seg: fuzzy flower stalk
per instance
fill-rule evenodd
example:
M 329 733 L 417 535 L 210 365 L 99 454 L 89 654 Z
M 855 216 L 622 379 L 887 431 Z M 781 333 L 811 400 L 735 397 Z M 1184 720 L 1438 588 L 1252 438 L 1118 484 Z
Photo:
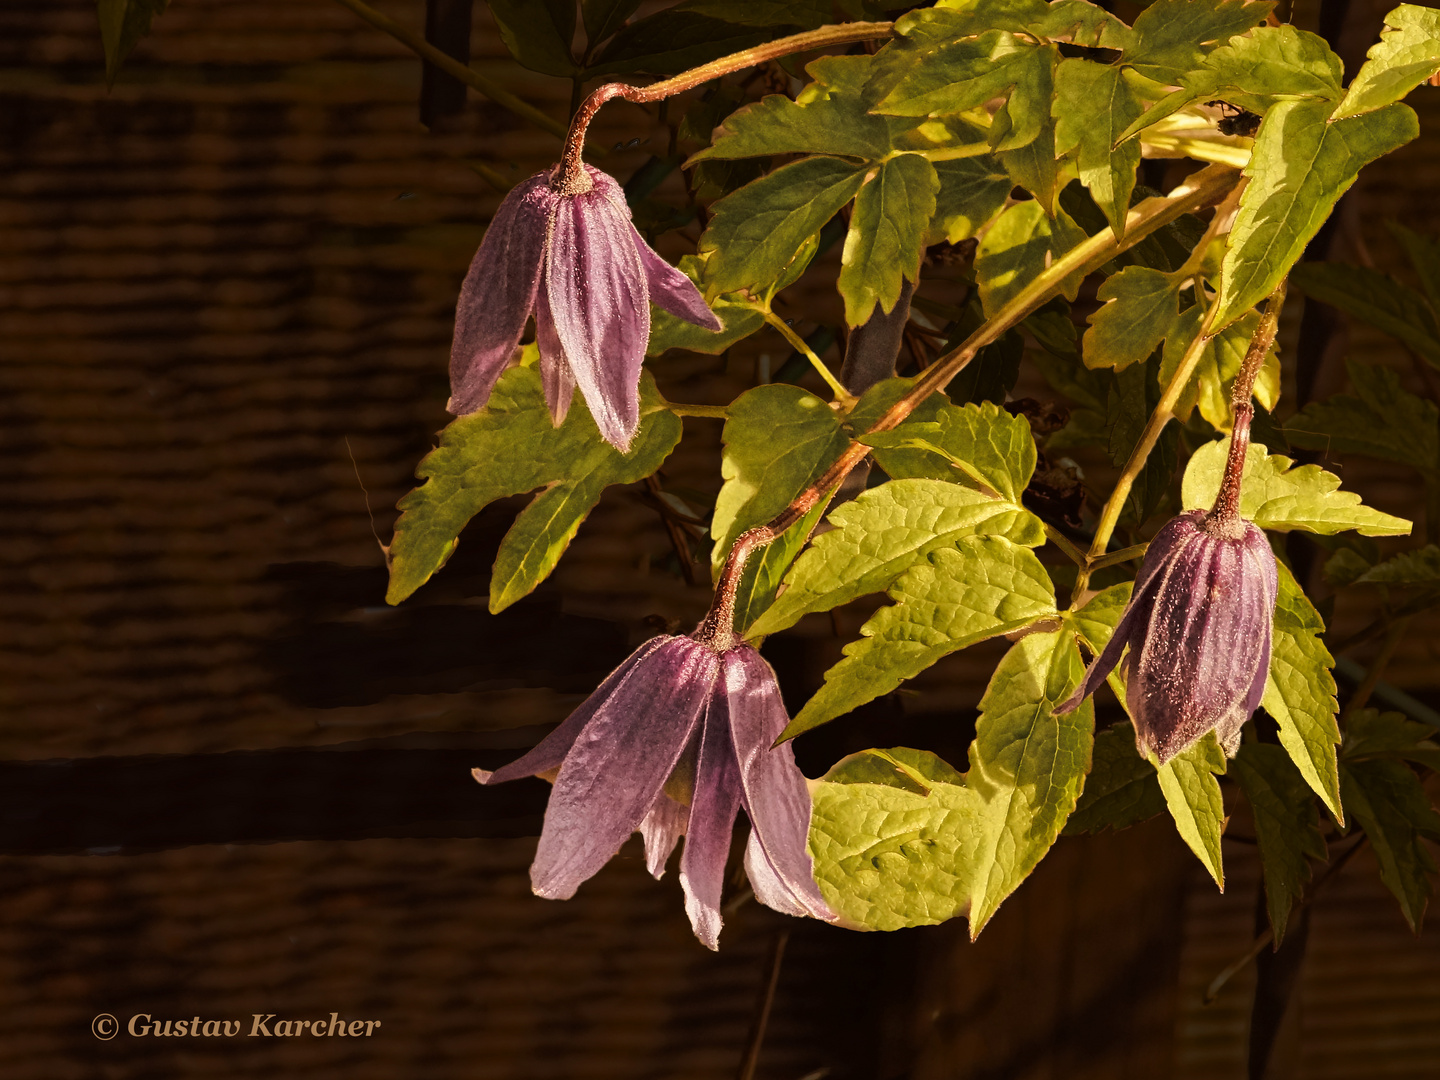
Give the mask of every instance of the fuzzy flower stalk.
M 543 389 L 555 423 L 564 419 L 577 384 L 605 440 L 626 453 L 639 424 L 639 380 L 650 331 L 650 303 L 711 331 L 723 328 L 690 279 L 656 253 L 635 230 L 622 188 L 614 179 L 587 164 L 570 177 L 550 169 L 524 180 L 505 197 L 484 237 L 460 290 L 450 364 L 452 394 L 446 409 L 457 416 L 474 412 L 486 403 L 500 374 L 509 364 L 529 318 L 534 315 Z
M 1228 757 L 1237 753 L 1243 726 L 1260 704 L 1268 677 L 1278 582 L 1277 562 L 1263 531 L 1240 515 L 1241 482 L 1249 445 L 1253 380 L 1273 340 L 1282 293 L 1271 299 L 1233 386 L 1234 422 L 1223 480 L 1212 510 L 1186 512 L 1168 522 L 1149 544 L 1130 600 L 1108 644 L 1088 670 L 1077 692 L 1055 711 L 1068 713 L 1099 688 L 1118 664 L 1124 676 L 1126 705 L 1135 726 L 1138 753 L 1164 764 L 1213 730 Z
M 476 780 L 487 785 L 532 775 L 554 779 L 531 875 L 533 891 L 542 898 L 567 899 L 614 856 L 633 831 L 642 833 L 648 871 L 658 880 L 682 835 L 686 837 L 679 870 L 687 912 L 696 937 L 712 951 L 718 947 L 724 874 L 737 814 L 743 808 L 751 824 L 743 865 L 757 900 L 780 913 L 835 920 L 816 885 L 807 846 L 811 809 L 808 791 L 789 744 L 773 745 L 789 721 L 772 668 L 753 647 L 736 638 L 731 628 L 734 581 L 721 583 L 716 608 L 692 635 L 654 637 L 623 662 L 574 713 L 522 758 L 494 772 L 474 770 Z

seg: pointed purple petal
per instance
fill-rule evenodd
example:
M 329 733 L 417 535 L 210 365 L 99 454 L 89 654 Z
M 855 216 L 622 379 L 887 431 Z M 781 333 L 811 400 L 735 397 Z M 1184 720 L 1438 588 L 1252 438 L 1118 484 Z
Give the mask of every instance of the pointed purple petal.
M 546 290 L 540 290 L 537 298 L 536 311 L 536 342 L 539 353 L 539 365 L 544 393 L 554 423 L 557 427 L 564 421 L 573 399 L 575 380 L 567 357 L 556 333 Z
M 646 851 L 647 869 L 656 880 L 661 879 L 670 856 L 687 827 L 689 808 L 662 793 L 641 822 L 640 829 Z
M 544 275 L 553 324 L 570 368 L 604 439 L 626 453 L 639 423 L 639 377 L 650 328 L 645 274 L 634 241 L 628 212 L 598 189 L 562 200 L 557 208 L 546 252 Z
M 492 772 L 475 770 L 477 780 L 482 783 L 493 784 L 551 772 L 559 768 L 583 728 L 616 691 L 631 677 L 634 670 L 643 660 L 673 638 L 662 635 L 649 640 L 622 662 L 581 705 L 534 747 L 520 758 Z
M 1192 512 L 1175 517 L 1158 532 L 1148 547 L 1130 599 L 1106 646 L 1090 666 L 1076 691 L 1053 711 L 1055 715 L 1064 715 L 1079 707 L 1083 700 L 1097 691 L 1120 661 L 1127 645 L 1137 650 L 1144 641 L 1149 627 L 1154 594 L 1160 583 L 1159 574 L 1170 566 L 1170 555 L 1194 533 L 1203 512 Z
M 753 647 L 742 644 L 723 655 L 724 689 L 728 699 L 731 733 L 740 770 L 743 804 L 774 879 L 756 889 L 757 898 L 783 912 L 797 907 L 820 920 L 836 919 L 815 883 L 808 845 L 811 803 L 805 780 L 794 760 L 793 747 L 787 742 L 777 747 L 773 745 L 789 721 L 772 668 Z M 789 895 L 784 907 L 768 903 L 760 889 L 773 898 L 780 888 Z
M 574 742 L 555 781 L 530 877 L 535 894 L 552 899 L 570 898 L 581 883 L 601 869 L 649 812 L 695 731 L 718 674 L 718 659 L 712 650 L 686 637 L 671 638 L 633 667 L 599 707 Z
M 754 894 L 759 902 L 775 911 L 797 917 L 806 917 L 812 914 L 793 895 L 771 865 L 760 843 L 758 834 L 752 829 L 748 838 L 744 858 L 744 868 Z
M 535 303 L 550 217 L 559 197 L 550 192 L 548 173 L 537 174 L 522 182 L 505 197 L 484 236 L 463 283 L 458 297 L 450 363 L 451 397 L 446 409 L 456 416 L 474 412 L 485 404 L 500 374 L 508 364 Z
M 713 331 L 722 331 L 723 325 L 708 306 L 692 281 L 681 271 L 664 260 L 631 225 L 631 229 L 636 247 L 645 271 L 650 301 L 664 310 L 682 319 Z
M 679 877 L 686 896 L 686 910 L 696 937 L 708 948 L 716 951 L 722 923 L 720 909 L 725 869 L 741 799 L 740 778 L 730 734 L 727 698 L 723 686 L 716 684 L 706 709 L 695 775 L 695 787 Z

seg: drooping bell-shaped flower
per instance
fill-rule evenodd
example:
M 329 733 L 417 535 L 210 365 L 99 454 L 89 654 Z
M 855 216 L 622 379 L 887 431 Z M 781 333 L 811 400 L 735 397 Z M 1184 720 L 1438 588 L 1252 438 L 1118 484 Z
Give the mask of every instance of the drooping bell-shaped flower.
M 547 169 L 522 182 L 505 197 L 484 237 L 460 290 L 450 364 L 451 397 L 446 409 L 459 416 L 482 408 L 513 354 L 530 316 L 534 314 L 542 380 L 550 410 L 557 424 L 564 418 L 577 385 L 606 441 L 627 452 L 639 422 L 638 381 L 650 332 L 650 302 L 681 318 L 715 331 L 723 328 L 691 281 L 652 250 L 634 227 L 622 189 L 608 174 L 584 165 L 585 190 L 567 193 Z
M 1214 729 L 1228 756 L 1237 752 L 1242 727 L 1261 702 L 1269 668 L 1278 577 L 1275 557 L 1262 530 L 1238 517 L 1230 526 L 1203 511 L 1190 511 L 1169 521 L 1149 545 L 1130 601 L 1105 649 L 1090 667 L 1078 691 L 1056 711 L 1067 712 L 1096 690 L 1120 662 L 1126 679 L 1126 704 L 1135 724 L 1137 747 L 1143 756 L 1153 751 L 1162 765 Z
M 476 779 L 487 785 L 531 775 L 553 776 L 554 784 L 531 872 L 533 892 L 542 897 L 564 900 L 614 856 L 633 831 L 642 833 L 649 871 L 658 879 L 681 835 L 686 837 L 679 867 L 687 911 L 696 936 L 709 948 L 717 949 L 724 870 L 739 809 L 743 807 L 752 825 L 743 863 L 757 900 L 789 915 L 835 919 L 816 886 L 807 845 L 811 806 L 807 788 L 788 743 L 772 746 L 788 721 L 772 669 L 752 646 L 727 638 L 718 644 L 698 631 L 695 637 L 657 637 L 640 646 L 574 713 L 527 754 L 493 773 L 475 770 Z

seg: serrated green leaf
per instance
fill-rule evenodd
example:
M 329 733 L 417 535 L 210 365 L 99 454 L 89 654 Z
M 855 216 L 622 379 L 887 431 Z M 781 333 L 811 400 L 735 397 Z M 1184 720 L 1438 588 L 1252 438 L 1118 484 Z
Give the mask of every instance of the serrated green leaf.
M 587 39 L 587 47 L 592 50 L 621 28 L 625 22 L 639 7 L 643 0 L 581 0 L 582 17 Z
M 944 241 L 954 244 L 973 236 L 1000 213 L 1013 187 L 1013 182 L 997 159 L 988 155 L 936 162 L 933 166 L 939 180 L 935 212 L 925 238 L 926 246 Z
M 1410 91 L 1440 70 L 1440 12 L 1433 8 L 1402 4 L 1385 16 L 1386 28 L 1381 32 L 1380 39 L 1367 53 L 1367 60 L 1355 77 L 1334 115 L 1339 118 L 1374 110 L 1400 100 Z
M 1216 327 L 1221 329 L 1270 294 L 1295 263 L 1363 166 L 1418 136 L 1418 121 L 1413 111 L 1401 104 L 1329 123 L 1330 102 L 1308 99 L 1278 102 L 1266 114 L 1255 139 L 1250 161 L 1243 173 L 1250 179 L 1241 197 L 1223 261 Z
M 1177 84 L 1182 77 L 1200 66 L 1209 45 L 1223 45 L 1234 36 L 1258 26 L 1274 7 L 1274 3 L 1247 3 L 1242 0 L 1223 0 L 1217 3 L 1195 3 L 1190 0 L 1157 0 L 1135 19 L 1132 39 L 1124 47 L 1123 62 L 1147 77 L 1168 85 Z
M 722 331 L 711 331 L 651 304 L 651 330 L 646 352 L 648 356 L 659 356 L 673 347 L 713 355 L 717 354 L 765 326 L 763 312 L 757 304 L 745 299 L 739 292 L 719 296 L 710 301 L 710 307 L 722 324 Z M 703 264 L 697 256 L 687 255 L 680 260 L 679 269 L 699 287 L 703 289 Z M 808 265 L 804 250 L 797 259 Z
M 1182 392 L 1172 412 L 1184 424 L 1198 406 L 1204 419 L 1218 429 L 1225 430 L 1231 426 L 1231 393 L 1235 379 L 1260 316 L 1252 311 L 1211 337 L 1203 347 L 1192 377 Z M 1168 385 L 1200 327 L 1206 313 L 1201 305 L 1192 305 L 1178 316 L 1166 337 L 1158 379 L 1161 384 Z M 1272 408 L 1279 394 L 1279 362 L 1277 345 L 1271 344 L 1253 391 L 1262 408 Z
M 1337 721 L 1336 685 L 1332 672 L 1334 660 L 1321 639 L 1326 625 L 1285 564 L 1278 562 L 1279 585 L 1273 625 L 1270 667 L 1261 705 L 1279 726 L 1279 741 L 1311 789 L 1319 796 L 1337 822 L 1345 822 L 1340 790 L 1336 748 L 1341 739 Z
M 570 77 L 580 69 L 570 52 L 576 26 L 576 6 L 572 0 L 487 0 L 506 47 L 517 62 L 528 69 L 552 76 Z
M 722 437 L 724 445 L 721 470 L 724 482 L 716 501 L 711 530 L 715 542 L 712 571 L 717 576 L 739 534 L 776 516 L 844 451 L 849 441 L 836 414 L 821 398 L 797 386 L 777 383 L 758 386 L 740 395 L 729 407 Z
M 1307 785 L 1280 747 L 1258 743 L 1243 744 L 1231 767 L 1252 809 L 1262 865 L 1269 917 L 1276 945 L 1282 942 L 1292 907 L 1300 900 L 1312 875 L 1307 857 L 1323 861 L 1327 858 L 1326 845 L 1319 828 L 1319 816 Z
M 1133 591 L 1133 582 L 1123 582 L 1100 591 L 1079 609 L 1065 613 L 1065 619 L 1076 631 L 1094 656 L 1098 656 L 1107 645 Z
M 956 39 L 953 28 L 955 12 L 935 11 L 896 24 L 900 35 L 878 58 L 870 92 L 877 97 L 872 111 L 889 116 L 936 117 L 963 113 L 1002 95 L 1008 99 L 994 117 L 992 146 L 998 150 L 1014 150 L 1031 142 L 1048 123 L 1058 51 L 1053 45 L 1036 45 L 1002 29 L 989 29 L 977 37 Z
M 1014 184 L 1029 192 L 1048 216 L 1055 217 L 1058 197 L 1067 184 L 1079 174 L 1073 154 L 1060 159 L 1055 150 L 1053 125 L 1043 127 L 1035 139 L 1020 148 L 1001 152 L 996 155 Z
M 1157 768 L 1158 781 L 1166 803 L 1180 835 L 1223 891 L 1224 879 L 1221 839 L 1226 819 L 1221 791 L 1215 776 L 1226 773 L 1226 758 L 1212 730 L 1188 749 Z
M 1100 832 L 1108 828 L 1120 830 L 1154 817 L 1167 807 L 1159 784 L 1156 769 L 1137 752 L 1133 725 L 1124 721 L 1099 733 L 1095 736 L 1091 768 L 1081 796 L 1063 831 L 1064 836 Z
M 1217 97 L 1243 109 L 1262 115 L 1278 100 L 1310 97 L 1333 103 L 1342 96 L 1343 63 L 1322 37 L 1284 25 L 1276 27 L 1262 26 L 1209 53 L 1201 69 L 1186 76 L 1181 82 L 1197 97 Z
M 1291 271 L 1290 282 L 1309 297 L 1337 308 L 1378 328 L 1407 344 L 1434 366 L 1440 368 L 1440 328 L 1426 300 L 1408 286 L 1389 275 L 1364 267 L 1337 263 L 1301 262 Z
M 1365 568 L 1353 581 L 1370 584 L 1380 584 L 1390 586 L 1419 586 L 1440 585 L 1440 546 L 1428 545 L 1422 548 L 1402 553 L 1373 567 L 1363 564 Z
M 793 101 L 782 95 L 768 95 L 759 102 L 746 105 L 732 113 L 715 132 L 713 145 L 694 154 L 686 167 L 701 161 L 795 153 L 837 155 L 877 161 L 890 153 L 893 122 L 870 114 L 857 89 L 850 89 L 858 73 L 869 73 L 870 56 L 826 57 L 811 63 L 806 70 L 814 80 Z
M 1371 758 L 1398 758 L 1418 763 L 1440 773 L 1440 747 L 1434 740 L 1438 730 L 1430 725 L 1410 720 L 1400 712 L 1381 712 L 1375 709 L 1362 709 L 1348 715 L 1340 759 L 1346 762 Z
M 1122 132 L 1145 110 L 1142 101 L 1124 80 L 1121 69 L 1080 58 L 1062 60 L 1055 74 L 1056 111 L 1055 150 L 1061 156 L 1078 147 L 1077 164 L 1080 179 L 1104 213 L 1117 237 L 1122 237 L 1141 153 L 1139 141 L 1132 140 L 1116 145 Z
M 757 622 L 746 629 L 745 636 L 768 635 L 789 627 L 807 612 L 828 610 L 857 597 L 886 589 L 908 569 L 939 548 L 951 546 L 963 537 L 977 534 L 1000 535 L 1029 548 L 1045 543 L 1043 524 L 1025 508 L 991 498 L 957 484 L 925 479 L 890 480 L 835 509 L 829 516 L 833 529 L 816 538 L 787 574 L 785 590 Z
M 1093 712 L 1088 702 L 1065 716 L 1055 717 L 1054 706 L 1073 690 L 1084 670 L 1071 632 L 1030 634 L 1012 647 L 998 667 L 981 702 L 981 713 L 964 778 L 931 754 L 894 749 L 863 768 L 847 760 L 814 788 L 810 843 L 817 880 L 828 902 L 851 924 L 879 930 L 938 923 L 968 910 L 972 938 L 1047 852 L 1074 806 L 1089 761 Z
M 1342 791 L 1356 821 L 1363 827 L 1379 863 L 1381 878 L 1400 904 L 1401 911 L 1413 931 L 1419 933 L 1432 888 L 1431 876 L 1435 871 L 1434 861 L 1421 839 L 1440 840 L 1440 821 L 1415 773 L 1402 762 L 1391 760 L 1348 760 L 1341 769 Z
M 1432 311 L 1440 312 L 1440 243 L 1416 232 L 1393 220 L 1387 220 L 1386 227 L 1404 248 L 1431 304 Z
M 877 303 L 888 315 L 901 293 L 902 278 L 917 282 L 927 229 L 935 210 L 939 180 L 933 167 L 924 157 L 905 153 L 882 164 L 857 195 L 843 249 L 838 287 L 845 301 L 845 315 L 848 326 L 855 327 L 867 322 Z
M 1268 454 L 1262 445 L 1252 443 L 1248 452 L 1242 484 L 1240 514 L 1262 528 L 1282 532 L 1300 530 L 1328 535 L 1354 528 L 1364 536 L 1409 535 L 1412 523 L 1362 505 L 1359 495 L 1339 490 L 1340 478 L 1314 465 L 1295 467 L 1292 458 Z M 1189 460 L 1182 486 L 1184 509 L 1211 509 L 1219 487 L 1228 450 L 1228 440 L 1219 440 L 1202 446 Z
M 763 289 L 780 276 L 806 244 L 860 190 L 868 168 L 829 157 L 812 157 L 788 164 L 736 191 L 713 205 L 711 222 L 699 242 L 699 253 L 707 259 L 705 273 L 708 298 L 735 291 Z
M 781 737 L 791 738 L 844 714 L 892 690 L 951 653 L 992 637 L 1016 631 L 1055 611 L 1055 596 L 1049 577 L 1033 552 L 998 536 L 971 536 L 960 539 L 954 548 L 940 548 L 906 571 L 887 592 L 895 604 L 882 608 L 861 627 L 861 637 L 844 648 L 844 658 L 826 672 L 824 684 L 794 718 Z
M 107 85 L 113 86 L 121 64 L 142 38 L 150 32 L 154 17 L 164 14 L 170 0 L 97 0 L 97 8 L 104 54 Z
M 1037 200 L 1014 204 L 1003 212 L 982 239 L 977 252 L 975 270 L 983 311 L 990 317 L 1032 282 L 1054 262 L 1086 239 L 1086 235 L 1062 208 L 1053 219 L 1047 216 Z M 1082 275 L 1078 273 L 1064 280 L 1061 291 L 1069 300 L 1075 300 Z
M 386 602 L 398 605 L 443 565 L 467 522 L 491 501 L 543 488 L 517 518 L 500 546 L 490 584 L 490 610 L 497 613 L 527 594 L 548 575 L 606 486 L 635 482 L 655 472 L 681 438 L 680 418 L 664 409 L 648 371 L 641 378 L 641 422 L 629 454 L 623 455 L 602 439 L 583 401 L 577 398 L 561 426 L 553 426 L 535 367 L 521 366 L 503 373 L 483 410 L 454 420 L 441 434 L 440 445 L 420 462 L 416 474 L 424 483 L 402 498 L 389 555 L 390 581 Z
M 1088 317 L 1089 326 L 1082 339 L 1084 363 L 1091 369 L 1112 368 L 1119 370 L 1146 359 L 1166 337 L 1177 317 L 1180 280 L 1174 276 L 1144 267 L 1130 266 L 1107 278 L 1097 291 L 1097 298 L 1105 303 Z
M 1432 402 L 1405 391 L 1392 368 L 1349 361 L 1346 367 L 1357 396 L 1335 395 L 1321 402 L 1312 402 L 1285 426 L 1286 436 L 1294 445 L 1333 454 L 1357 454 L 1412 466 L 1431 478 L 1440 472 L 1440 410 Z
M 909 420 L 892 430 L 865 437 L 866 442 L 878 447 L 919 449 L 927 452 L 918 456 L 882 455 L 881 464 L 892 477 L 922 476 L 979 486 L 1011 503 L 1018 504 L 1035 469 L 1037 453 L 1030 425 L 1023 416 L 1014 416 L 990 402 L 963 406 L 941 405 L 930 422 Z

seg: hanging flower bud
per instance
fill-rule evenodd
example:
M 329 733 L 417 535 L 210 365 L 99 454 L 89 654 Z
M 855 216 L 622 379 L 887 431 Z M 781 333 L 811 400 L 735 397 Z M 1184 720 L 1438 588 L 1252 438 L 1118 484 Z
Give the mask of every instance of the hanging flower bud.
M 566 900 L 613 856 L 633 831 L 642 832 L 649 870 L 658 880 L 681 834 L 686 837 L 679 870 L 694 934 L 710 949 L 717 949 L 724 873 L 737 812 L 743 806 L 752 826 L 743 864 L 757 899 L 771 908 L 792 915 L 835 919 L 814 882 L 807 846 L 811 807 L 808 792 L 789 743 L 772 746 L 788 721 L 772 669 L 754 648 L 727 635 L 714 636 L 708 623 L 692 637 L 656 637 L 630 656 L 574 713 L 525 756 L 493 773 L 475 770 L 476 779 L 488 785 L 530 775 L 553 775 L 554 784 L 531 873 L 532 887 L 538 896 Z
M 1078 691 L 1056 711 L 1068 712 L 1099 687 L 1119 662 L 1126 678 L 1126 702 L 1136 730 L 1137 747 L 1142 756 L 1153 752 L 1162 764 L 1187 748 L 1213 729 L 1229 757 L 1237 751 L 1242 727 L 1261 702 L 1268 674 L 1278 579 L 1275 557 L 1262 530 L 1240 518 L 1230 525 L 1203 511 L 1191 511 L 1169 521 L 1150 543 L 1129 603 L 1105 649 L 1088 670 Z
M 557 425 L 564 417 L 577 384 L 604 438 L 625 453 L 639 423 L 638 380 L 650 333 L 650 301 L 681 318 L 715 331 L 723 328 L 691 281 L 657 254 L 635 230 L 622 189 L 611 177 L 587 164 L 572 185 L 559 183 L 548 170 L 519 183 L 503 200 L 475 256 L 459 295 L 450 367 L 452 395 L 446 409 L 459 416 L 483 407 L 533 313 L 546 399 Z

